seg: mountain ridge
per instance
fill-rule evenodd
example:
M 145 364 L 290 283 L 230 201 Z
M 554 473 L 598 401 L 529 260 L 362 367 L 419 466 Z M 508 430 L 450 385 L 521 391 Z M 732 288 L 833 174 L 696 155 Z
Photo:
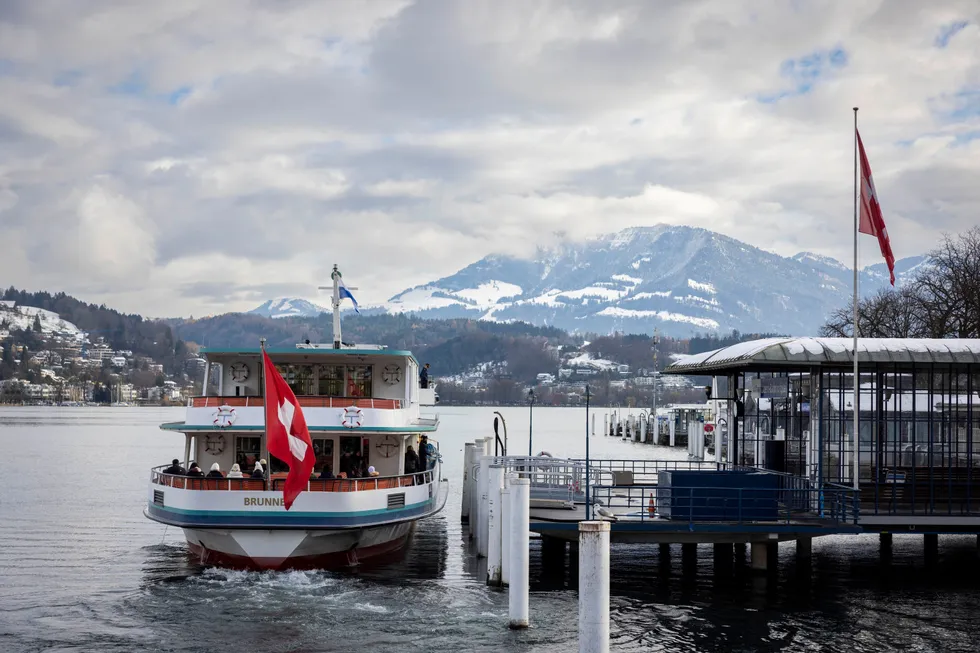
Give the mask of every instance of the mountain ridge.
M 813 335 L 831 311 L 849 303 L 852 290 L 852 269 L 834 258 L 805 251 L 788 258 L 703 228 L 659 224 L 651 227 L 634 227 L 578 243 L 566 242 L 550 248 L 540 248 L 532 260 L 497 254 L 484 257 L 453 274 L 397 293 L 381 305 L 362 309 L 390 313 L 408 313 L 431 318 L 459 318 L 525 322 L 542 326 L 556 326 L 574 333 L 659 332 L 680 337 L 706 332 L 777 332 L 792 335 Z M 883 262 L 860 269 L 861 295 L 872 294 L 889 283 Z M 895 263 L 899 286 L 927 259 L 918 255 Z

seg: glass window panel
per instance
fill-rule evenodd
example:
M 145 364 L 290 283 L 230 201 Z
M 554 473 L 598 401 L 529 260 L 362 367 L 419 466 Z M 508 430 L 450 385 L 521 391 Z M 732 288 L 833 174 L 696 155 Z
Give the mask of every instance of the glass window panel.
M 360 398 L 362 397 L 366 398 L 372 396 L 372 366 L 347 366 L 347 396 Z
M 320 365 L 318 368 L 318 394 L 322 396 L 339 397 L 344 396 L 344 371 L 343 366 L 337 365 Z
M 255 464 L 261 457 L 261 437 L 244 437 L 240 436 L 236 438 L 236 454 L 235 461 L 240 467 L 243 474 L 248 475 L 253 469 Z
M 315 376 L 312 365 L 294 364 L 276 364 L 276 368 L 280 373 L 295 395 L 299 396 L 316 394 Z

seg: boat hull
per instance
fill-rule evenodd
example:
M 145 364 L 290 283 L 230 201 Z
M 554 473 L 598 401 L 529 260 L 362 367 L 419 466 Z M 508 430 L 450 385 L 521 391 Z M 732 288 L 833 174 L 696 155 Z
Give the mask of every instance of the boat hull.
M 415 527 L 414 521 L 360 529 L 331 531 L 319 530 L 197 529 L 183 528 L 189 551 L 202 564 L 248 569 L 336 569 L 372 563 L 382 563 L 395 559 L 408 543 Z

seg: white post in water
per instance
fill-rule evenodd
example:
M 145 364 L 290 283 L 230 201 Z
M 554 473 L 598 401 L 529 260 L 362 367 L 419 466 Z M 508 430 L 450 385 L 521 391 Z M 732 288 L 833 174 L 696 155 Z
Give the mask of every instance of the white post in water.
M 504 486 L 501 491 L 500 533 L 501 541 L 501 584 L 505 586 L 509 584 L 509 577 L 511 546 L 511 493 L 510 484 L 514 475 L 506 474 L 505 479 Z
M 609 618 L 610 576 L 609 548 L 610 540 L 610 523 L 605 521 L 579 521 L 579 653 L 608 653 L 610 624 Z
M 605 413 L 604 418 L 603 430 L 604 436 L 608 437 L 610 433 L 609 428 L 609 415 Z
M 463 481 L 461 507 L 461 521 L 466 522 L 470 522 L 471 492 L 472 473 L 471 468 L 473 455 L 476 445 L 472 443 L 466 443 L 464 446 L 464 460 Z
M 519 478 L 512 481 L 511 490 L 512 513 L 511 518 L 511 542 L 509 600 L 509 628 L 514 629 L 521 629 L 529 627 L 529 517 L 530 479 Z
M 590 436 L 594 436 L 596 428 L 597 418 L 597 417 L 596 413 L 593 413 L 592 415 L 591 430 Z
M 487 583 L 491 585 L 500 586 L 502 578 L 501 574 L 502 560 L 502 523 L 501 519 L 502 509 L 502 490 L 504 478 L 504 470 L 503 466 L 494 465 L 489 468 L 488 537 L 489 537 L 488 548 Z
M 479 468 L 479 473 L 477 481 L 478 500 L 479 510 L 478 508 L 479 519 L 477 529 L 477 553 L 479 557 L 488 557 L 489 527 L 488 521 L 489 505 L 488 507 L 489 499 L 488 495 L 489 491 L 489 473 L 491 457 L 484 455 L 480 457 Z
M 675 419 L 668 415 L 669 423 L 669 447 L 675 447 L 676 439 L 676 426 Z

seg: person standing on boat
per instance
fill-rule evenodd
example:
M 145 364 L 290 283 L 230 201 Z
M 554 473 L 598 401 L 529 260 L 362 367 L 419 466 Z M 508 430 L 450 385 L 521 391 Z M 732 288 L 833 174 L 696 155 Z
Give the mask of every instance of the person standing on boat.
M 413 445 L 408 445 L 404 462 L 405 474 L 415 474 L 419 469 L 419 457 L 412 446 Z
M 419 449 L 418 453 L 419 459 L 419 472 L 424 472 L 428 470 L 427 461 L 428 452 L 427 437 L 428 436 L 422 435 L 419 440 Z
M 430 364 L 426 362 L 420 372 L 420 388 L 428 388 L 429 380 L 429 370 Z
M 164 474 L 175 475 L 185 475 L 186 471 L 179 463 L 179 459 L 172 459 L 172 465 L 163 471 Z
M 225 478 L 221 472 L 219 463 L 215 462 L 212 465 L 208 474 L 207 473 L 207 478 Z

